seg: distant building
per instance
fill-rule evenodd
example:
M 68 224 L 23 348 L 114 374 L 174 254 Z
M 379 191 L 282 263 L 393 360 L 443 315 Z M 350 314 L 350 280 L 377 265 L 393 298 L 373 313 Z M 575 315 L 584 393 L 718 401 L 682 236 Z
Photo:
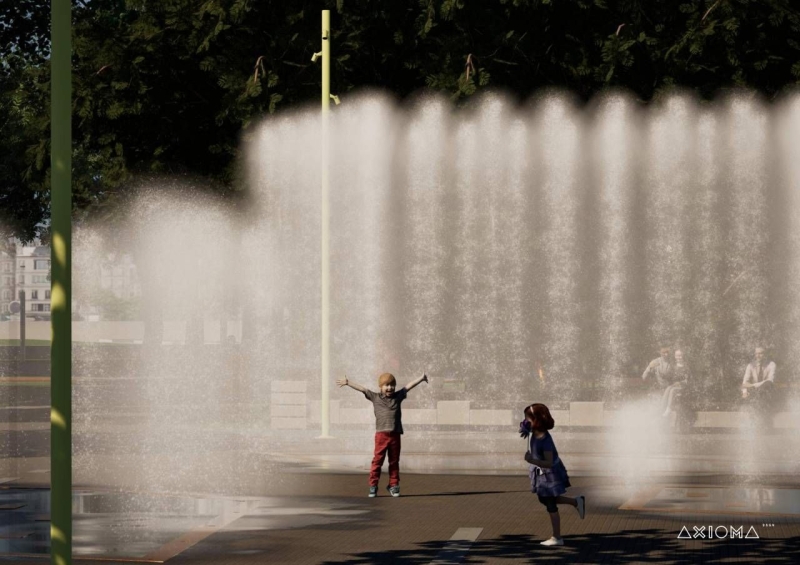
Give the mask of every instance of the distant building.
M 115 297 L 122 299 L 130 299 L 141 295 L 141 288 L 137 273 L 136 267 L 130 255 L 122 255 L 120 256 L 109 254 L 99 267 L 100 287 L 113 293 Z
M 0 315 L 7 315 L 9 312 L 9 306 L 11 301 L 15 300 L 15 256 L 11 247 L 9 250 L 0 250 Z
M 26 302 L 26 312 L 30 315 L 49 317 L 50 313 L 51 290 L 50 273 L 50 247 L 39 245 L 30 246 L 16 245 L 13 261 L 14 268 L 13 279 L 16 286 L 12 295 L 14 300 L 19 300 L 20 293 L 24 293 Z
M 50 258 L 51 248 L 47 245 L 22 245 L 18 240 L 11 240 L 0 252 L 0 315 L 7 316 L 10 312 L 10 303 L 19 300 L 20 292 L 25 293 L 26 311 L 29 317 L 49 318 L 51 307 L 51 263 Z M 141 288 L 136 267 L 130 255 L 122 255 L 108 254 L 90 267 L 92 272 L 88 274 L 88 278 L 97 282 L 100 289 L 110 292 L 114 297 L 123 300 L 141 296 Z M 73 301 L 73 312 L 85 315 L 97 314 L 97 308 L 92 304 L 79 304 Z

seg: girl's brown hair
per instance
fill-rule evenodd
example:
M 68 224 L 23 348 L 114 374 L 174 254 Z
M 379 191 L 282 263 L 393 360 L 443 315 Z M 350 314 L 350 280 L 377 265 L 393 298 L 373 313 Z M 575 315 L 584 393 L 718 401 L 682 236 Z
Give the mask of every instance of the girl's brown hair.
M 539 403 L 535 403 L 525 408 L 524 413 L 526 419 L 531 422 L 532 429 L 545 431 L 553 429 L 555 422 L 546 405 Z

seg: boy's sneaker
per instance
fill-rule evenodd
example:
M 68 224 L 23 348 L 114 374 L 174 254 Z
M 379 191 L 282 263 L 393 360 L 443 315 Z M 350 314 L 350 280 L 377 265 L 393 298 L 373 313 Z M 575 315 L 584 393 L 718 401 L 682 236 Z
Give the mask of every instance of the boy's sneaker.
M 368 495 L 371 499 L 372 498 L 377 496 L 378 487 L 376 486 L 370 486 Z
M 399 485 L 387 485 L 387 490 L 393 498 L 394 497 L 399 497 L 400 495 L 400 489 Z
M 540 545 L 547 546 L 562 546 L 564 545 L 563 538 L 558 538 L 552 537 L 540 543 Z
M 577 497 L 577 510 L 581 519 L 584 519 L 586 506 L 585 505 L 585 496 L 581 496 Z

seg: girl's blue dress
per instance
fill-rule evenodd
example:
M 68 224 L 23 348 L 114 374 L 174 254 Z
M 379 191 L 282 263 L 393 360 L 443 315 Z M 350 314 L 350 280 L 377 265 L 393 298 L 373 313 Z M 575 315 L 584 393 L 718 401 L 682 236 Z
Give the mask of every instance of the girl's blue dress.
M 554 467 L 547 469 L 529 463 L 529 475 L 531 482 L 531 491 L 539 496 L 550 497 L 559 496 L 566 493 L 566 488 L 571 486 L 566 468 L 560 459 L 552 438 L 549 433 L 545 431 L 545 436 L 537 439 L 532 432 L 529 436 L 529 448 L 535 459 L 544 460 L 544 451 L 553 451 Z

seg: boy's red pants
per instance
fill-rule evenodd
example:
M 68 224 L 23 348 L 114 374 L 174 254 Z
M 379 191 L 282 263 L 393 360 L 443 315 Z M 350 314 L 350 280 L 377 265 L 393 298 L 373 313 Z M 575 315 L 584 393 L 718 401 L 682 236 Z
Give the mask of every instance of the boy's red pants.
M 396 432 L 376 432 L 375 437 L 375 446 L 369 481 L 370 486 L 377 486 L 381 475 L 381 468 L 388 450 L 389 486 L 395 486 L 399 484 L 399 461 L 401 446 L 401 434 Z

